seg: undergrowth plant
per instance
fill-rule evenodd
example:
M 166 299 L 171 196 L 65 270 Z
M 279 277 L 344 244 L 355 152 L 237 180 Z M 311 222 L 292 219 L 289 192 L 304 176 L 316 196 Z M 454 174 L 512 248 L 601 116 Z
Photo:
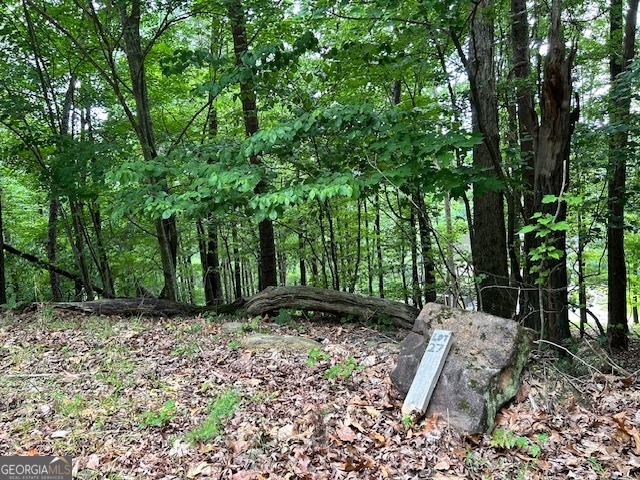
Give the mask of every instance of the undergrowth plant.
M 308 352 L 308 358 L 305 362 L 307 366 L 315 366 L 318 362 L 329 359 L 330 355 L 324 352 L 317 347 L 315 347 Z
M 224 426 L 224 420 L 232 415 L 236 409 L 240 401 L 240 397 L 236 391 L 223 391 L 214 399 L 209 409 L 209 414 L 201 426 L 191 431 L 186 437 L 192 445 L 206 442 L 214 438 L 221 433 Z
M 168 400 L 163 405 L 158 412 L 148 411 L 142 414 L 140 418 L 140 427 L 145 428 L 150 426 L 159 427 L 167 425 L 177 414 L 177 408 L 175 404 L 175 400 Z
M 337 364 L 326 371 L 323 378 L 328 379 L 336 379 L 341 381 L 345 381 L 352 375 L 354 371 L 364 369 L 364 367 L 360 365 L 357 365 L 355 360 L 352 356 L 348 356 L 346 360 L 342 363 Z
M 490 446 L 500 448 L 505 450 L 518 449 L 526 452 L 533 457 L 537 458 L 541 450 L 541 444 L 545 443 L 548 439 L 548 434 L 542 433 L 536 435 L 536 442 L 531 442 L 528 437 L 517 435 L 512 431 L 501 428 L 493 433 Z

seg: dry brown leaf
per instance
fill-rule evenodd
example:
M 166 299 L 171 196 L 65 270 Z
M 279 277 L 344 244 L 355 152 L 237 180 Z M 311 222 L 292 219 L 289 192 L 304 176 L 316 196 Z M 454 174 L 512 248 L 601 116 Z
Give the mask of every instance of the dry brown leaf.
M 450 459 L 446 456 L 440 460 L 434 465 L 434 469 L 441 471 L 446 471 L 450 469 L 451 467 Z
M 356 434 L 351 428 L 347 426 L 344 426 L 336 430 L 336 432 L 338 436 L 339 439 L 343 441 L 348 442 L 354 441 L 356 438 Z
M 377 418 L 380 414 L 381 412 L 373 407 L 369 405 L 365 406 L 365 409 L 369 415 L 373 418 Z
M 212 465 L 206 462 L 201 462 L 196 465 L 188 469 L 187 474 L 187 478 L 195 478 L 200 475 L 210 475 Z
M 635 442 L 635 446 L 634 453 L 640 456 L 640 432 L 637 428 L 633 427 L 628 427 L 626 423 L 626 412 L 622 412 L 613 416 L 614 421 L 618 424 L 618 429 L 619 433 L 623 433 L 628 436 L 627 441 L 632 437 L 634 438 Z
M 100 458 L 98 454 L 94 453 L 89 456 L 87 461 L 85 467 L 86 468 L 94 470 L 98 470 L 100 463 Z
M 259 478 L 260 473 L 253 470 L 243 470 L 236 473 L 232 475 L 232 480 L 255 480 Z
M 387 442 L 387 438 L 383 435 L 377 432 L 372 432 L 368 435 L 373 440 L 376 447 L 378 448 L 384 446 Z
M 340 469 L 347 471 L 361 471 L 365 469 L 374 467 L 375 463 L 372 459 L 366 458 L 359 458 L 347 457 L 346 461 L 338 464 Z

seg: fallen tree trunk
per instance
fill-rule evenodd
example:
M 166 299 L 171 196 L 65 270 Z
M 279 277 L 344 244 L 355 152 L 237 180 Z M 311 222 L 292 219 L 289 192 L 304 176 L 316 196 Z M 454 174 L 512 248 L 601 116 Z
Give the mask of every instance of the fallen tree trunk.
M 16 255 L 38 266 L 43 269 L 51 271 L 77 282 L 82 282 L 80 275 L 74 274 L 62 269 L 31 254 L 19 250 L 5 243 L 2 244 L 2 248 L 9 253 Z M 104 293 L 103 289 L 92 284 L 94 291 L 100 294 Z
M 280 309 L 289 309 L 322 312 L 345 317 L 351 315 L 365 320 L 380 321 L 389 320 L 394 326 L 411 329 L 419 313 L 415 307 L 403 303 L 381 298 L 358 295 L 340 291 L 306 286 L 292 286 L 290 287 L 270 287 L 254 295 L 245 301 L 243 307 L 250 316 L 257 315 Z
M 366 320 L 379 321 L 388 321 L 395 326 L 403 328 L 411 328 L 419 313 L 417 309 L 403 303 L 385 299 L 363 296 L 329 289 L 301 286 L 294 287 L 270 287 L 246 299 L 240 299 L 230 304 L 215 306 L 199 306 L 155 298 L 126 298 L 106 299 L 82 302 L 61 302 L 48 304 L 51 308 L 76 311 L 88 314 L 132 316 L 139 315 L 171 317 L 193 315 L 206 312 L 212 312 L 220 314 L 233 314 L 245 312 L 251 316 L 260 315 L 282 309 L 322 312 L 342 317 L 351 316 Z

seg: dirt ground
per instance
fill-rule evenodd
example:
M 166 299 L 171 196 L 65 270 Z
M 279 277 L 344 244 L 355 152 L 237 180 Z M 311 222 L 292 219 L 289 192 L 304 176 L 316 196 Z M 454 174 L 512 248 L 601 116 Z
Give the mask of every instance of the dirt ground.
M 346 324 L 320 319 L 280 318 L 280 323 L 255 321 L 238 334 L 223 334 L 220 327 L 228 319 L 194 318 L 152 320 L 77 316 L 44 309 L 28 314 L 7 313 L 0 317 L 0 455 L 73 455 L 74 477 L 88 479 L 347 479 L 403 479 L 422 478 L 445 479 L 561 479 L 640 478 L 640 389 L 637 382 L 640 366 L 640 338 L 634 334 L 630 352 L 616 358 L 614 370 L 602 354 L 596 355 L 597 342 L 572 348 L 587 364 L 554 359 L 547 352 L 533 355 L 517 398 L 499 413 L 496 430 L 490 435 L 463 436 L 453 432 L 442 418 L 407 419 L 400 414 L 402 402 L 387 376 L 395 365 L 399 342 L 406 332 L 381 331 L 374 326 Z M 242 349 L 240 339 L 250 330 L 303 336 L 319 341 L 323 347 L 307 352 Z

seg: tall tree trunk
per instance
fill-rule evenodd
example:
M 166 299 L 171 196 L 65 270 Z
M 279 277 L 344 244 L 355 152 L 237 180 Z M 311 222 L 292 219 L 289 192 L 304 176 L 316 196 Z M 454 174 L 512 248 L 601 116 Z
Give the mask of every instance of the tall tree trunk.
M 475 11 L 471 17 L 471 31 L 467 67 L 472 93 L 471 98 L 472 120 L 474 131 L 483 133 L 483 142 L 473 148 L 473 165 L 479 168 L 500 171 L 502 162 L 499 147 L 498 109 L 494 65 L 494 5 L 492 0 L 482 0 L 475 5 Z M 472 246 L 473 263 L 480 294 L 479 302 L 481 310 L 501 317 L 510 318 L 514 312 L 515 302 L 510 292 L 503 196 L 501 191 L 489 191 L 479 195 L 474 188 L 473 207 L 473 224 L 474 232 Z
M 83 221 L 82 206 L 78 200 L 70 200 L 70 207 L 72 232 L 69 238 L 80 273 L 84 290 L 88 301 L 94 300 L 94 293 L 89 271 L 89 268 L 86 256 L 83 229 L 84 231 Z
M 54 265 L 57 263 L 58 222 L 59 210 L 60 206 L 58 198 L 54 197 L 50 199 L 47 232 L 47 241 L 46 246 L 47 260 L 49 264 Z M 62 292 L 59 273 L 51 269 L 49 271 L 49 281 L 51 289 L 52 301 L 58 302 L 63 300 L 63 294 Z
M 365 244 L 367 261 L 367 275 L 368 295 L 373 297 L 373 255 L 372 253 L 371 238 L 369 226 L 369 221 L 367 209 L 367 200 L 365 197 L 364 202 L 365 230 L 366 230 Z
M 417 209 L 417 215 L 421 248 L 423 275 L 423 294 L 425 303 L 435 302 L 437 298 L 435 272 L 435 263 L 431 245 L 431 229 L 429 225 L 429 220 L 424 200 L 422 193 L 419 191 L 413 194 L 412 202 Z
M 240 257 L 238 243 L 238 239 L 237 228 L 235 224 L 232 227 L 233 257 L 233 269 L 235 281 L 235 292 L 234 290 L 235 299 L 238 299 L 242 297 L 242 283 L 241 272 Z M 253 292 L 250 291 L 251 283 L 248 278 L 245 282 L 247 286 L 247 292 L 249 295 Z
M 611 134 L 609 144 L 608 215 L 607 235 L 608 285 L 608 323 L 607 332 L 612 347 L 628 350 L 627 292 L 627 282 L 624 243 L 624 214 L 626 182 L 626 166 L 628 155 L 628 130 L 619 126 L 630 115 L 630 96 L 623 94 L 619 76 L 623 72 L 627 70 L 635 55 L 635 42 L 638 4 L 638 0 L 630 0 L 627 15 L 621 56 L 617 42 L 621 39 L 623 25 L 622 0 L 611 0 L 610 21 L 610 71 L 611 87 L 610 123 L 617 133 Z
M 411 251 L 412 291 L 412 297 L 414 305 L 421 310 L 423 306 L 422 295 L 422 291 L 420 285 L 420 281 L 418 265 L 418 252 L 416 222 L 416 209 L 411 208 L 410 213 L 410 224 L 411 246 Z
M 259 280 L 260 290 L 270 286 L 276 286 L 278 282 L 277 273 L 277 264 L 273 223 L 266 219 L 259 223 L 259 233 L 260 255 L 259 267 L 260 271 Z M 243 57 L 248 51 L 248 46 L 244 7 L 241 0 L 231 0 L 228 6 L 228 10 L 231 26 L 236 64 L 239 68 L 243 67 Z M 256 97 L 252 80 L 240 81 L 240 94 L 246 135 L 251 136 L 258 132 L 259 128 Z M 262 180 L 256 187 L 255 193 L 259 194 L 266 188 L 266 184 Z M 257 155 L 251 155 L 250 162 L 255 165 L 260 165 L 261 161 Z
M 151 118 L 151 109 L 148 95 L 147 80 L 145 65 L 145 54 L 142 48 L 140 31 L 141 13 L 141 0 L 131 0 L 130 14 L 127 10 L 127 3 L 115 3 L 118 9 L 123 34 L 124 46 L 136 109 L 133 126 L 142 150 L 143 156 L 146 161 L 153 161 L 157 156 L 155 136 Z M 169 300 L 178 301 L 178 288 L 176 270 L 178 237 L 177 232 L 176 219 L 173 215 L 166 219 L 159 218 L 155 220 L 156 233 L 158 241 L 163 272 L 164 286 L 161 296 Z M 151 183 L 157 183 L 157 178 L 150 178 Z
M 307 280 L 306 265 L 304 255 L 304 238 L 302 232 L 298 232 L 298 243 L 299 257 L 300 279 L 300 286 L 307 286 Z
M 522 169 L 524 221 L 528 221 L 534 213 L 534 155 L 538 132 L 538 118 L 534 105 L 534 91 L 531 77 L 531 66 L 529 28 L 529 23 L 526 0 L 511 0 L 511 24 L 513 55 L 513 70 L 516 81 L 516 96 L 519 140 L 521 159 L 526 167 Z M 538 331 L 540 330 L 540 315 L 537 311 L 539 303 L 535 281 L 532 277 L 531 270 L 532 265 L 528 254 L 533 247 L 535 239 L 533 231 L 524 235 L 524 250 L 523 287 L 520 298 L 520 308 L 519 317 L 523 320 L 525 325 Z
M 576 50 L 567 53 L 561 26 L 562 0 L 553 0 L 548 41 L 548 54 L 545 60 L 541 96 L 541 116 L 535 155 L 534 209 L 538 212 L 552 215 L 556 223 L 566 220 L 566 202 L 561 199 L 568 186 L 570 141 L 579 110 L 571 111 L 572 89 L 571 71 Z M 546 286 L 540 303 L 544 312 L 547 325 L 541 327 L 541 332 L 546 332 L 550 341 L 557 343 L 570 336 L 568 314 L 567 270 L 566 265 L 566 231 L 561 230 L 552 232 L 545 241 L 560 251 L 560 258 L 548 258 L 543 269 L 549 272 Z M 543 198 L 548 195 L 554 195 L 559 200 L 549 203 L 543 203 Z
M 380 209 L 379 200 L 379 194 L 376 194 L 375 201 L 375 239 L 376 245 L 377 267 L 378 289 L 380 298 L 384 298 L 384 274 L 381 241 Z
M 220 273 L 220 263 L 218 249 L 218 237 L 217 228 L 210 214 L 205 224 L 202 220 L 198 220 L 197 225 L 200 255 L 203 273 L 203 279 L 206 305 L 215 305 L 221 303 L 223 299 L 221 278 Z
M 108 259 L 106 247 L 104 244 L 102 236 L 102 221 L 99 206 L 94 202 L 88 206 L 94 229 L 96 241 L 97 253 L 97 263 L 103 287 L 103 291 L 102 296 L 106 298 L 115 298 L 115 288 L 114 281 L 110 265 Z
M 5 273 L 4 239 L 3 218 L 2 198 L 3 192 L 2 186 L 0 186 L 0 305 L 3 305 L 7 303 L 7 293 Z

